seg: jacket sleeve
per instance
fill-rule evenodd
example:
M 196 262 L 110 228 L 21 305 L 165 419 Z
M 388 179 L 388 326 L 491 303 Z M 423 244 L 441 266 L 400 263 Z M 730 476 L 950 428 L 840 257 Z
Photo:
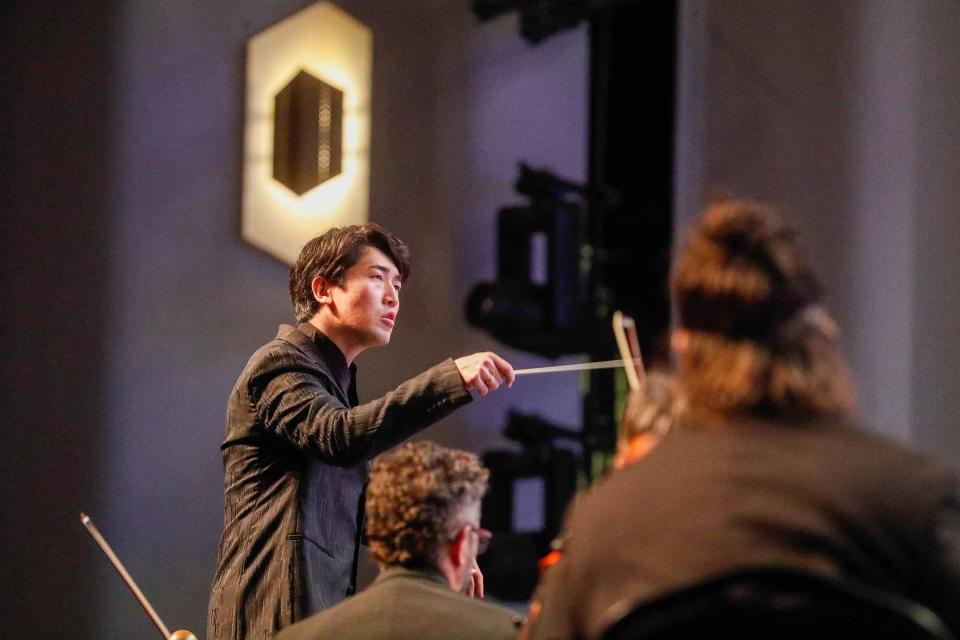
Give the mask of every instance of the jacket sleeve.
M 945 481 L 946 489 L 940 493 L 941 498 L 928 529 L 926 538 L 920 546 L 921 579 L 923 583 L 921 601 L 939 615 L 955 636 L 960 637 L 960 499 L 955 479 L 951 474 Z
M 379 454 L 444 417 L 471 399 L 453 360 L 449 359 L 408 380 L 379 399 L 351 408 L 344 405 L 331 390 L 331 383 L 324 372 L 301 353 L 278 350 L 267 355 L 249 378 L 248 393 L 257 417 L 266 429 L 300 449 L 309 451 L 328 463 L 349 466 Z

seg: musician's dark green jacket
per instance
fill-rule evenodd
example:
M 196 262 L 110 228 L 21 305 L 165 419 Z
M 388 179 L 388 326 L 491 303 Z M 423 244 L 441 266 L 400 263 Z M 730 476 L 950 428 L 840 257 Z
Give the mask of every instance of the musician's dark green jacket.
M 395 567 L 384 570 L 368 588 L 343 603 L 289 627 L 276 636 L 276 640 L 316 640 L 328 638 L 349 638 L 353 640 L 514 640 L 518 635 L 521 617 L 508 609 L 463 595 L 452 590 L 442 575 L 429 569 L 417 570 Z

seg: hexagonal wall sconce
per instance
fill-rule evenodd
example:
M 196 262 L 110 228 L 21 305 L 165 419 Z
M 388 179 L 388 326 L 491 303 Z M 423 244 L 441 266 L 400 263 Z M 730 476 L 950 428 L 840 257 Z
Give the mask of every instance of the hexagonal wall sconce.
M 273 177 L 295 193 L 300 195 L 341 173 L 343 92 L 301 70 L 277 95 L 275 102 L 273 161 Z
M 368 216 L 369 174 L 370 104 L 372 64 L 372 35 L 370 29 L 329 2 L 317 2 L 249 39 L 247 49 L 247 86 L 244 143 L 243 200 L 242 236 L 251 244 L 290 264 L 306 241 L 330 227 L 366 222 Z

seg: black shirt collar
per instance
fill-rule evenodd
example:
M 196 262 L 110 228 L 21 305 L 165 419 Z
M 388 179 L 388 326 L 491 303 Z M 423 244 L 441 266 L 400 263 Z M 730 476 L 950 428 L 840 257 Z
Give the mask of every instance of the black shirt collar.
M 344 355 L 337 345 L 319 329 L 309 322 L 298 324 L 298 330 L 312 340 L 317 346 L 323 355 L 325 361 L 329 368 L 329 372 L 333 375 L 338 386 L 345 391 L 351 389 L 355 377 L 356 365 L 352 364 L 348 366 Z

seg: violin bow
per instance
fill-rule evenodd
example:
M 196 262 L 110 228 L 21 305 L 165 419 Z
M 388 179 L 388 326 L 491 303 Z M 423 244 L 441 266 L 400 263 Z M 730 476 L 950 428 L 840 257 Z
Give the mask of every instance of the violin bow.
M 197 640 L 191 632 L 184 630 L 178 630 L 172 634 L 151 605 L 104 538 L 88 515 L 80 513 L 81 522 L 107 557 L 145 611 L 150 619 L 166 640 Z
M 638 341 L 635 321 L 630 317 L 617 310 L 612 317 L 613 330 L 620 353 L 630 390 L 638 390 L 645 375 L 645 371 Z

